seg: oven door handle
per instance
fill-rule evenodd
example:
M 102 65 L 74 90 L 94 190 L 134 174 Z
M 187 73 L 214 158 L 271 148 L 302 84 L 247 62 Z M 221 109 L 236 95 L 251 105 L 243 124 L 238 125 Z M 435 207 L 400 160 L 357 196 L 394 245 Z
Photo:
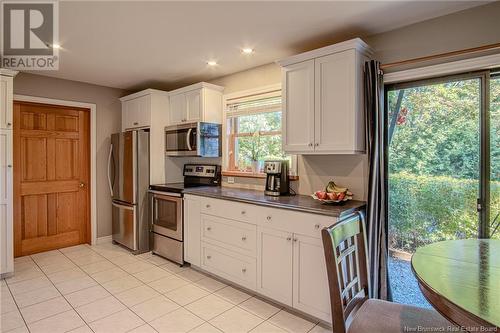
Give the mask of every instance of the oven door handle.
M 191 138 L 192 128 L 189 128 L 186 135 L 186 140 L 187 146 L 189 151 L 192 151 L 191 140 Z
M 182 195 L 178 193 L 169 192 L 165 192 L 154 190 L 149 190 L 150 193 L 165 196 L 178 197 L 182 197 Z

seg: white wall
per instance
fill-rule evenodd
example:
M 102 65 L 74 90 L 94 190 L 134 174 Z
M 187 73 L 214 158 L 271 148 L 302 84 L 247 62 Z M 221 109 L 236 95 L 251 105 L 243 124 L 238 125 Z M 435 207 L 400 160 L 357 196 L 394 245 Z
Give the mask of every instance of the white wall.
M 375 58 L 383 63 L 404 60 L 406 59 L 500 42 L 500 2 L 495 2 L 490 4 L 455 13 L 387 32 L 371 36 L 360 36 L 375 49 Z M 363 155 L 333 155 L 329 156 L 299 156 L 298 161 L 299 182 L 293 186 L 302 194 L 310 194 L 316 190 L 321 189 L 331 180 L 335 180 L 339 185 L 349 187 L 354 194 L 356 199 L 366 199 L 366 190 L 368 179 L 368 170 L 367 157 Z M 273 63 L 209 81 L 225 87 L 225 93 L 229 93 L 279 83 L 281 79 L 279 66 Z M 263 185 L 263 181 L 257 179 L 251 180 L 237 177 L 235 182 L 245 186 Z

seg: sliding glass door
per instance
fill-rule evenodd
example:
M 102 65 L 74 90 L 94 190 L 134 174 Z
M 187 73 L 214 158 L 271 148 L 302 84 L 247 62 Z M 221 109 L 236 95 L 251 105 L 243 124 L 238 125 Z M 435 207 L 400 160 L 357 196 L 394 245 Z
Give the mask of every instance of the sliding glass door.
M 498 113 L 500 80 L 490 77 L 489 71 L 436 79 L 386 86 L 386 100 L 388 144 L 388 165 L 389 265 L 389 275 L 394 301 L 422 306 L 429 306 L 421 294 L 411 271 L 409 259 L 418 247 L 441 240 L 486 237 L 493 233 L 493 215 L 498 214 L 498 154 L 500 150 L 498 139 Z

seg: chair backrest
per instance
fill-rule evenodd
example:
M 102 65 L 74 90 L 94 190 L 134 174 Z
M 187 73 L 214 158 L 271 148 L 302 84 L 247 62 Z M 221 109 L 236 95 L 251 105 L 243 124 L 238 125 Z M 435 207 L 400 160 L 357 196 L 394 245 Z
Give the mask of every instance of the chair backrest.
M 326 262 L 330 293 L 330 297 L 332 317 L 333 332 L 338 333 L 345 333 L 349 323 L 356 311 L 368 297 L 369 286 L 368 277 L 368 268 L 366 252 L 366 241 L 364 220 L 364 216 L 362 212 L 358 212 L 331 226 L 322 230 L 322 237 Z

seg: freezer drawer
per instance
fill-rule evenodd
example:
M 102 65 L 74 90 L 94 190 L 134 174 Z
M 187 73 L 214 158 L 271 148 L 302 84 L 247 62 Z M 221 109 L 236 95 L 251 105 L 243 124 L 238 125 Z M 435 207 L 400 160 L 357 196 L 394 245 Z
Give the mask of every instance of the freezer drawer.
M 112 219 L 113 223 L 112 228 L 112 239 L 116 242 L 125 246 L 134 251 L 138 251 L 137 236 L 137 225 L 136 221 L 137 217 L 136 206 L 113 202 L 112 205 Z

